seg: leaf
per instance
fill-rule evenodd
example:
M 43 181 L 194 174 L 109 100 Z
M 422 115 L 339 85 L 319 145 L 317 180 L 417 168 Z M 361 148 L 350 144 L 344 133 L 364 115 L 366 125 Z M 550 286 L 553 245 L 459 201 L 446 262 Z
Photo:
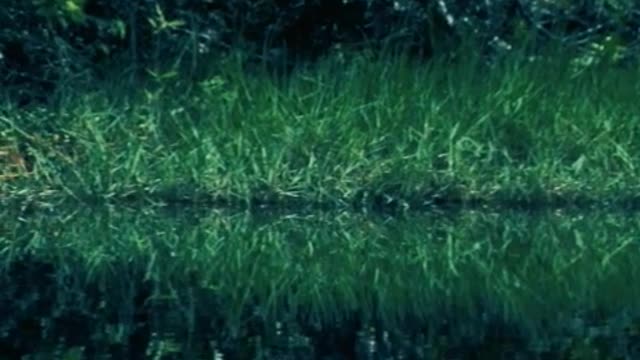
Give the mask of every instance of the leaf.
M 174 29 L 182 26 L 185 25 L 185 21 L 181 20 L 175 20 L 167 22 L 166 21 L 165 27 L 168 28 L 172 28 Z
M 582 155 L 571 165 L 573 169 L 576 173 L 579 173 L 582 169 L 586 160 L 586 156 Z
M 74 22 L 79 23 L 84 22 L 86 18 L 83 8 L 81 6 L 83 2 L 79 2 L 72 0 L 66 0 L 64 6 L 65 15 Z
M 126 24 L 120 19 L 115 19 L 111 24 L 110 28 L 110 32 L 116 36 L 121 40 L 125 38 L 127 33 Z

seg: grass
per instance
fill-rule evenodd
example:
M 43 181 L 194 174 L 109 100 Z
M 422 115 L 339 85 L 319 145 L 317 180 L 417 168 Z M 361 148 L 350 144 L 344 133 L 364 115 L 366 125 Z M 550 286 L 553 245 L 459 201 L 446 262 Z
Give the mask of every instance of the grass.
M 551 204 L 636 204 L 639 198 L 640 116 L 640 69 L 598 65 L 579 67 L 579 63 L 561 53 L 533 60 L 516 54 L 489 65 L 472 56 L 459 56 L 456 61 L 443 57 L 420 63 L 401 56 L 387 57 L 346 51 L 329 56 L 313 66 L 301 67 L 288 77 L 279 77 L 262 70 L 246 71 L 239 56 L 231 55 L 216 61 L 209 76 L 194 80 L 170 71 L 154 73 L 150 80 L 138 85 L 103 82 L 93 88 L 61 89 L 55 105 L 20 109 L 7 101 L 0 108 L 1 145 L 21 149 L 31 168 L 21 176 L 2 176 L 0 191 L 4 200 L 74 198 L 83 201 L 116 202 L 128 199 L 144 199 L 154 202 L 209 202 L 232 205 L 419 208 L 442 203 L 478 203 L 540 205 Z

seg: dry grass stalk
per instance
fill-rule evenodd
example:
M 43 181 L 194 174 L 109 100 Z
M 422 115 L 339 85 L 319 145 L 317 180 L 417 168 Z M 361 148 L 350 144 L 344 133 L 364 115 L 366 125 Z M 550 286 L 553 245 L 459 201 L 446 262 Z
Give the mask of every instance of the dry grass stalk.
M 16 148 L 12 146 L 2 146 L 0 149 L 0 181 L 9 180 L 28 174 L 28 170 L 26 164 L 26 162 L 24 158 Z

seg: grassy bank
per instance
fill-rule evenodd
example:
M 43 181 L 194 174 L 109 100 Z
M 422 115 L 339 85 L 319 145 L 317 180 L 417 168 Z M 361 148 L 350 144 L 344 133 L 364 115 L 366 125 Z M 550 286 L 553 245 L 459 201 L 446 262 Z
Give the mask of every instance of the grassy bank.
M 16 153 L 27 160 L 24 168 L 4 155 L 1 192 L 4 199 L 71 197 L 83 200 L 147 199 L 160 202 L 189 201 L 211 201 L 229 204 L 315 205 L 413 208 L 448 202 L 515 203 L 525 204 L 634 202 L 640 192 L 638 166 L 640 154 L 640 101 L 640 70 L 602 65 L 579 67 L 573 59 L 560 54 L 532 61 L 516 55 L 490 66 L 474 57 L 461 56 L 455 61 L 439 59 L 419 64 L 400 57 L 381 59 L 362 53 L 345 53 L 330 57 L 312 67 L 297 70 L 286 80 L 261 71 L 246 71 L 232 55 L 213 64 L 214 74 L 196 82 L 170 72 L 157 73 L 151 81 L 136 85 L 105 81 L 93 89 L 63 88 L 53 106 L 19 108 L 6 101 L 0 110 L 0 128 L 5 154 Z

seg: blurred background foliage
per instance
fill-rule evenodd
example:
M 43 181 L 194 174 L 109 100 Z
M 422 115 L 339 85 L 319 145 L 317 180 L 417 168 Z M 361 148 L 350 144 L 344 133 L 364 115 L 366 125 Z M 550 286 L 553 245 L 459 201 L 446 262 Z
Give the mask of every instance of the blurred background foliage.
M 480 56 L 489 59 L 516 48 L 538 52 L 549 44 L 581 49 L 578 66 L 589 66 L 604 61 L 619 64 L 635 64 L 635 57 L 640 44 L 640 2 L 630 0 L 293 0 L 5 0 L 0 13 L 0 85 L 11 94 L 29 101 L 42 97 L 63 86 L 84 81 L 90 83 L 115 71 L 137 77 L 160 67 L 180 68 L 186 76 L 202 73 L 214 60 L 232 52 L 240 51 L 247 64 L 265 64 L 290 70 L 294 65 L 309 63 L 330 52 L 353 48 L 408 52 L 421 59 L 427 59 L 435 54 L 449 54 L 470 43 Z

